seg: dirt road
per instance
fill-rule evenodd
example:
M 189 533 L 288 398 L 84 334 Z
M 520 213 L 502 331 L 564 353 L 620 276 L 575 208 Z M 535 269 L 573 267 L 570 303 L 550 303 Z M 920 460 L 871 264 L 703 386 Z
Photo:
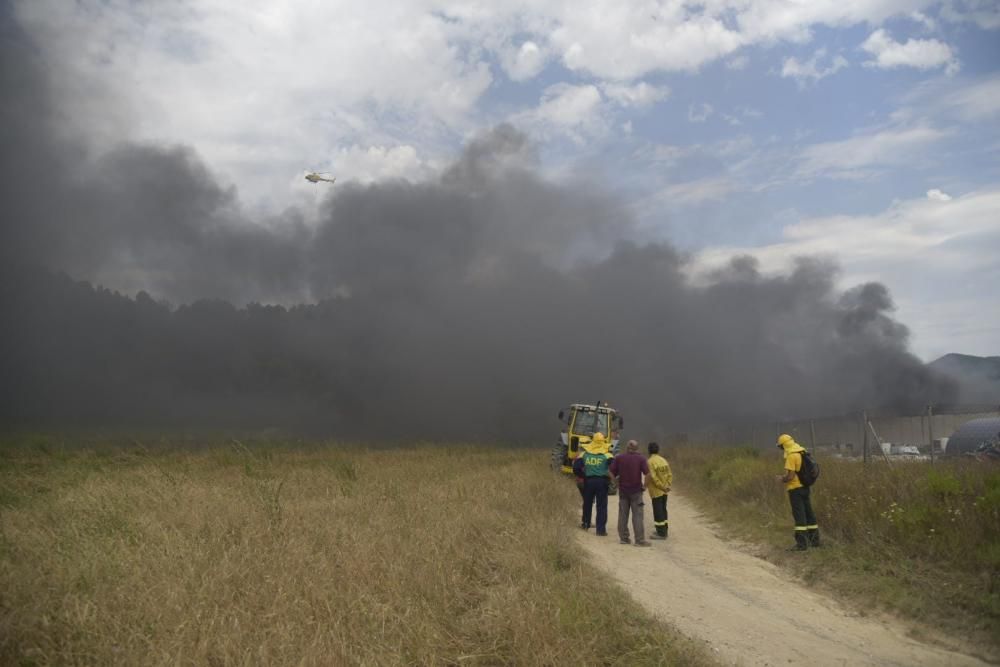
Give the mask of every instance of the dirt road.
M 703 640 L 723 664 L 752 666 L 811 665 L 979 666 L 990 664 L 968 656 L 921 643 L 907 637 L 903 622 L 856 615 L 832 600 L 783 579 L 777 567 L 716 536 L 710 526 L 681 495 L 672 492 L 669 502 L 670 536 L 667 541 L 653 541 L 652 549 L 621 545 L 617 536 L 617 498 L 609 499 L 609 537 L 596 537 L 593 530 L 579 533 L 579 543 L 592 556 L 593 562 L 613 575 L 640 604 L 690 637 Z M 652 531 L 651 508 L 647 500 L 645 514 L 648 536 Z

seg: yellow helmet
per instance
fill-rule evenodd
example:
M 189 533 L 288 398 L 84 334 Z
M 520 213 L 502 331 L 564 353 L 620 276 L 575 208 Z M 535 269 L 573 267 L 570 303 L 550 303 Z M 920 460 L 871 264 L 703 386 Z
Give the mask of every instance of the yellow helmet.
M 783 434 L 778 437 L 777 442 L 777 446 L 782 447 L 788 443 L 795 442 L 791 435 Z
M 595 432 L 592 438 L 592 442 L 597 443 L 605 443 L 605 438 L 604 434 L 600 432 Z

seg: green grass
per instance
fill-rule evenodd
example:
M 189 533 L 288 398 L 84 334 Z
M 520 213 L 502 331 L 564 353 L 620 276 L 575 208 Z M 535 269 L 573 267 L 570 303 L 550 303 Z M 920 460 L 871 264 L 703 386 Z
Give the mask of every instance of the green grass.
M 796 570 L 806 581 L 852 599 L 860 608 L 889 610 L 911 619 L 982 638 L 996 652 L 1000 647 L 1000 572 L 1000 467 L 968 461 L 877 463 L 867 464 L 819 455 L 823 472 L 811 495 L 826 547 L 803 554 L 783 551 L 793 540 L 791 515 L 784 486 L 773 478 L 782 470 L 781 453 L 741 448 L 711 448 L 683 447 L 674 452 L 671 461 L 677 477 L 677 488 L 692 498 L 712 518 L 742 539 L 764 545 L 764 557 Z
M 713 664 L 700 648 L 649 616 L 581 558 L 573 532 L 576 489 L 547 471 L 547 453 L 457 446 L 370 450 L 315 444 L 250 443 L 199 444 L 196 448 L 92 443 L 82 449 L 69 440 L 36 438 L 4 444 L 0 457 L 0 663 L 16 665 L 170 664 L 435 665 L 603 664 L 608 665 Z

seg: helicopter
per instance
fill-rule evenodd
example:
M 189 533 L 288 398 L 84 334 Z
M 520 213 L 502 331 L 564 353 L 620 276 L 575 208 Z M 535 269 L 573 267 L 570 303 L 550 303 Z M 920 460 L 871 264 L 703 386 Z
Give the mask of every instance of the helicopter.
M 304 176 L 306 180 L 314 184 L 322 181 L 325 182 L 333 183 L 336 181 L 336 177 L 331 178 L 327 178 L 330 172 L 311 172 Z

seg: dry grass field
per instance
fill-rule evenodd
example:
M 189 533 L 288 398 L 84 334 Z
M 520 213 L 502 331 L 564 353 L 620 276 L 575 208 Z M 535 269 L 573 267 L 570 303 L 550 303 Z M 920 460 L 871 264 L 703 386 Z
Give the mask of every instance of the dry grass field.
M 811 494 L 826 547 L 803 554 L 783 551 L 792 543 L 792 521 L 786 493 L 774 477 L 782 468 L 780 451 L 764 452 L 747 448 L 701 448 L 688 445 L 668 453 L 675 472 L 675 486 L 695 501 L 709 516 L 740 538 L 763 545 L 762 555 L 797 573 L 805 580 L 832 593 L 853 600 L 861 610 L 883 609 L 943 630 L 957 638 L 986 645 L 991 655 L 1000 655 L 1000 477 L 1000 466 L 964 460 L 930 462 L 864 463 L 820 456 L 822 473 Z
M 574 546 L 573 486 L 547 472 L 547 451 L 427 446 L 369 451 L 345 446 L 223 443 L 199 448 L 82 446 L 52 438 L 29 442 L 5 442 L 0 449 L 0 663 L 16 665 L 419 665 L 712 664 L 701 649 L 641 612 L 635 604 L 583 560 Z

